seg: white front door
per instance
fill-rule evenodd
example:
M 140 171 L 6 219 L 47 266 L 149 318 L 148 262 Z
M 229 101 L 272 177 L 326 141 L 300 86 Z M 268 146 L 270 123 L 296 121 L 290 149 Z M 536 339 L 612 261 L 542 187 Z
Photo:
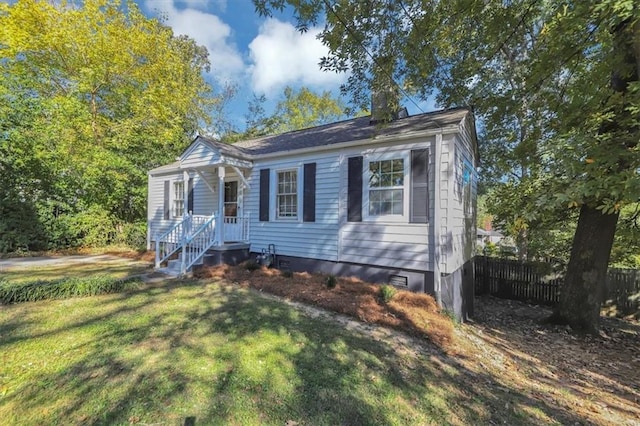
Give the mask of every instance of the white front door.
M 224 182 L 224 242 L 241 241 L 242 239 L 242 225 L 239 220 L 241 207 L 239 200 L 239 182 L 236 180 L 230 180 Z

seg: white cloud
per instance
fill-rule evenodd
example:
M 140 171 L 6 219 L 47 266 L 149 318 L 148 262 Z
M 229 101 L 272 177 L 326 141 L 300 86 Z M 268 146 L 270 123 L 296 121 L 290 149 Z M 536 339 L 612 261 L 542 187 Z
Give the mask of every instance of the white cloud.
M 272 93 L 289 84 L 298 84 L 326 88 L 332 88 L 346 80 L 346 75 L 320 71 L 319 64 L 320 58 L 328 54 L 328 50 L 316 37 L 320 30 L 319 28 L 310 28 L 304 35 L 297 31 L 293 25 L 272 18 L 265 21 L 258 34 L 249 45 L 250 56 L 252 64 L 249 68 L 253 89 L 260 93 Z
M 243 72 L 244 64 L 241 55 L 234 44 L 230 39 L 232 28 L 215 15 L 191 8 L 179 10 L 175 5 L 176 1 L 162 1 L 146 0 L 146 7 L 150 10 L 158 11 L 167 18 L 166 24 L 173 27 L 174 33 L 186 35 L 194 39 L 198 44 L 203 45 L 208 49 L 211 66 L 211 73 L 215 79 L 222 82 L 230 80 Z M 208 0 L 185 0 L 186 6 L 206 6 Z M 226 3 L 218 1 L 219 5 Z

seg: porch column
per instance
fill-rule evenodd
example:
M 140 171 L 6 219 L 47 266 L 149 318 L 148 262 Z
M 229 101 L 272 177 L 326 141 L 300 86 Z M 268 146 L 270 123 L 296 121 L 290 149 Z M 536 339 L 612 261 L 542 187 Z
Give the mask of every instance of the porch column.
M 218 210 L 216 224 L 216 239 L 220 245 L 224 244 L 224 187 L 225 169 L 222 165 L 218 167 Z
M 184 212 L 183 216 L 192 213 L 187 211 L 188 205 L 188 201 L 189 191 L 188 187 L 190 175 L 189 177 L 189 171 L 185 170 L 183 172 L 183 198 Z

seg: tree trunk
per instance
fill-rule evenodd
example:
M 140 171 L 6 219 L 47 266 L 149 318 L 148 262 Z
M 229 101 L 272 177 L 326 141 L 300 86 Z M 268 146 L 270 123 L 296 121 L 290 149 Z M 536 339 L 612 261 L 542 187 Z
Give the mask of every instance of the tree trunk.
M 605 214 L 585 202 L 581 209 L 577 227 L 574 237 L 571 253 L 564 284 L 560 290 L 560 302 L 550 320 L 569 324 L 576 331 L 596 334 L 599 329 L 600 310 L 605 290 L 607 269 L 619 214 L 619 210 L 612 214 Z M 623 54 L 623 66 L 612 70 L 610 89 L 623 95 L 627 92 L 630 83 L 638 81 L 640 71 L 638 67 L 640 64 L 638 38 L 640 34 L 640 25 L 636 22 L 633 29 L 627 32 L 627 27 L 632 23 L 629 19 L 613 27 L 615 50 Z M 628 122 L 628 111 L 626 101 L 623 109 L 613 110 L 616 117 L 612 122 L 603 122 L 599 132 L 604 134 L 609 132 L 637 134 L 637 127 L 624 129 L 620 123 Z M 619 162 L 619 173 L 629 166 Z M 592 204 L 598 204 L 599 200 L 592 200 Z M 614 144 L 620 143 L 614 137 Z M 615 145 L 612 150 L 620 149 Z M 631 142 L 637 144 L 637 139 Z
M 604 295 L 608 264 L 618 219 L 619 213 L 605 214 L 601 211 L 584 204 L 581 209 L 577 227 L 574 237 L 570 259 L 566 274 L 565 281 L 560 290 L 560 302 L 557 306 L 552 317 L 552 321 L 568 324 L 576 331 L 593 334 L 598 332 L 599 326 L 600 309 Z

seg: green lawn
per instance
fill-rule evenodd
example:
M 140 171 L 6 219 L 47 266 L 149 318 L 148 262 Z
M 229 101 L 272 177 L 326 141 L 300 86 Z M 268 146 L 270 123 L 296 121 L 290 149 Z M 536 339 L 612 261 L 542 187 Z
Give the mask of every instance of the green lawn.
M 392 342 L 380 342 L 346 331 L 332 322 L 311 319 L 290 307 L 237 287 L 191 281 L 179 281 L 152 285 L 126 293 L 85 298 L 29 303 L 0 307 L 0 416 L 4 424 L 122 424 L 130 423 L 179 424 L 193 416 L 198 424 L 285 424 L 288 420 L 304 424 L 413 424 L 470 423 L 490 416 L 482 402 L 466 393 L 456 382 L 457 370 L 451 366 L 444 366 L 428 354 L 397 353 Z

